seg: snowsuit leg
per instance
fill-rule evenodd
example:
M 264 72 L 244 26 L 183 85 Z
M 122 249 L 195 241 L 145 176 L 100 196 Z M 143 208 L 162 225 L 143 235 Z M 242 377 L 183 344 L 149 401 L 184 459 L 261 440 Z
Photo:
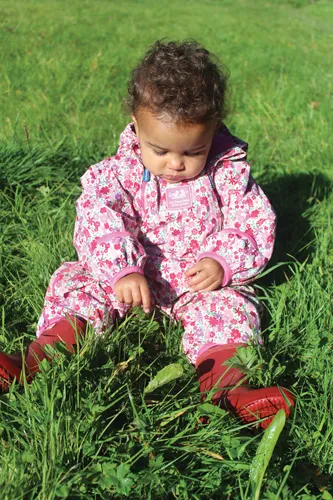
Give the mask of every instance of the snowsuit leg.
M 245 343 L 252 339 L 260 343 L 260 314 L 261 306 L 251 287 L 244 286 L 235 288 L 227 287 L 214 291 L 196 293 L 183 295 L 173 308 L 173 315 L 176 320 L 181 320 L 185 330 L 183 340 L 184 351 L 191 362 L 195 364 L 197 356 L 213 345 L 223 345 L 233 343 Z
M 110 328 L 113 324 L 116 316 L 123 317 L 131 307 L 117 301 L 112 288 L 95 280 L 91 274 L 85 270 L 80 262 L 65 262 L 61 266 L 52 276 L 45 297 L 43 310 L 37 326 L 37 338 L 45 330 L 61 319 L 66 315 L 74 316 L 75 315 L 90 322 L 97 333 L 102 333 L 106 328 Z

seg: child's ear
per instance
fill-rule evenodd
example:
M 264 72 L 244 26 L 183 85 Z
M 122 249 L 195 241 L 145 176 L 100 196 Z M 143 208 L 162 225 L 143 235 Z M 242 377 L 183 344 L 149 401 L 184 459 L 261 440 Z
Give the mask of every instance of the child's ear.
M 136 115 L 131 115 L 131 118 L 134 123 L 136 135 L 139 136 L 138 131 L 138 125 L 137 120 L 135 116 Z

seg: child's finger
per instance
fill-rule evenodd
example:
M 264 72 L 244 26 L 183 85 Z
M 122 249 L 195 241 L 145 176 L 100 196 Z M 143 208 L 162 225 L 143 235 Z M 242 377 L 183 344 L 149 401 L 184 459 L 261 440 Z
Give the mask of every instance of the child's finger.
M 188 282 L 189 286 L 193 286 L 198 284 L 209 277 L 209 273 L 206 272 L 208 271 L 201 271 L 192 277 Z
M 201 271 L 202 271 L 203 267 L 200 261 L 199 262 L 195 264 L 195 265 L 191 267 L 185 272 L 185 276 L 188 277 L 192 276 Z
M 191 286 L 191 290 L 196 292 L 197 291 L 203 291 L 209 288 L 215 281 L 215 279 L 211 277 L 207 277 L 207 278 L 201 281 L 195 285 L 193 286 Z
M 142 304 L 143 308 L 146 313 L 149 313 L 151 308 L 151 299 L 150 292 L 149 288 L 147 284 L 143 284 L 145 285 L 141 285 L 141 292 Z
M 133 287 L 132 290 L 132 303 L 133 307 L 138 306 L 140 306 L 142 303 L 142 298 L 141 289 L 138 287 Z
M 132 294 L 132 292 L 130 288 L 125 288 L 124 292 L 123 293 L 123 297 L 125 304 L 130 305 L 132 305 L 133 301 Z
M 117 300 L 122 303 L 124 302 L 124 298 L 122 289 L 116 289 L 114 290 Z

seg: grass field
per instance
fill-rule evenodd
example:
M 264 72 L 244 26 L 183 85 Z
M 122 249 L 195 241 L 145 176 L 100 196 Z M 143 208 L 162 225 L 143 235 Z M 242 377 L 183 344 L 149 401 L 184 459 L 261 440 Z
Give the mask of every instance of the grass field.
M 72 238 L 75 213 L 74 202 L 80 192 L 79 178 L 91 164 L 115 152 L 119 135 L 128 120 L 123 104 L 129 72 L 148 45 L 158 38 L 180 39 L 195 38 L 221 58 L 231 71 L 230 115 L 226 122 L 233 133 L 250 143 L 249 158 L 255 176 L 270 197 L 279 217 L 276 248 L 269 272 L 256 283 L 265 305 L 263 349 L 249 348 L 244 364 L 252 382 L 259 385 L 278 384 L 292 388 L 298 399 L 293 417 L 286 423 L 265 472 L 260 499 L 333 499 L 333 318 L 332 142 L 331 138 L 333 53 L 332 1 L 280 0 L 225 0 L 151 1 L 19 0 L 10 3 L 0 0 L 0 291 L 1 317 L 0 348 L 12 353 L 33 338 L 50 275 L 63 260 L 75 260 Z M 200 401 L 195 373 L 180 350 L 181 328 L 164 319 L 149 318 L 136 311 L 99 340 L 91 333 L 73 358 L 60 348 L 55 363 L 46 365 L 30 387 L 13 386 L 9 394 L 0 396 L 0 490 L 2 499 L 110 498 L 243 499 L 260 498 L 251 478 L 262 434 L 237 422 L 228 414 Z M 183 376 L 146 395 L 144 389 L 157 372 L 172 362 L 183 366 Z M 210 413 L 210 425 L 200 425 L 199 416 Z

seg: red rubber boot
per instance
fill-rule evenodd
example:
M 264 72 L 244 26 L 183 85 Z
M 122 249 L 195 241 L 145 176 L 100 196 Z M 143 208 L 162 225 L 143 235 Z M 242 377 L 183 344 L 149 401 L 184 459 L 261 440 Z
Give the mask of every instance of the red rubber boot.
M 44 349 L 45 345 L 53 345 L 58 342 L 64 342 L 70 352 L 74 353 L 74 348 L 76 344 L 78 335 L 85 335 L 86 321 L 73 316 L 62 319 L 52 327 L 46 330 L 33 342 L 28 346 L 25 355 L 25 370 L 28 382 L 31 382 L 35 373 L 39 372 L 39 363 L 44 359 L 49 359 L 45 353 Z M 15 378 L 20 382 L 22 370 L 22 354 L 18 353 L 10 355 L 0 352 L 0 392 L 7 392 L 10 384 Z
M 262 419 L 266 419 L 258 423 L 259 427 L 266 429 L 271 422 L 275 414 L 281 409 L 285 410 L 286 416 L 290 416 L 290 407 L 295 405 L 294 396 L 286 389 L 273 386 L 268 388 L 257 389 L 253 388 L 246 384 L 245 375 L 240 370 L 231 366 L 227 366 L 223 363 L 235 354 L 237 348 L 246 346 L 246 344 L 229 344 L 225 345 L 218 345 L 210 348 L 197 358 L 196 366 L 199 378 L 201 392 L 207 392 L 214 388 L 219 389 L 212 398 L 214 403 L 220 403 L 243 421 L 247 423 Z M 238 384 L 237 388 L 231 388 Z

